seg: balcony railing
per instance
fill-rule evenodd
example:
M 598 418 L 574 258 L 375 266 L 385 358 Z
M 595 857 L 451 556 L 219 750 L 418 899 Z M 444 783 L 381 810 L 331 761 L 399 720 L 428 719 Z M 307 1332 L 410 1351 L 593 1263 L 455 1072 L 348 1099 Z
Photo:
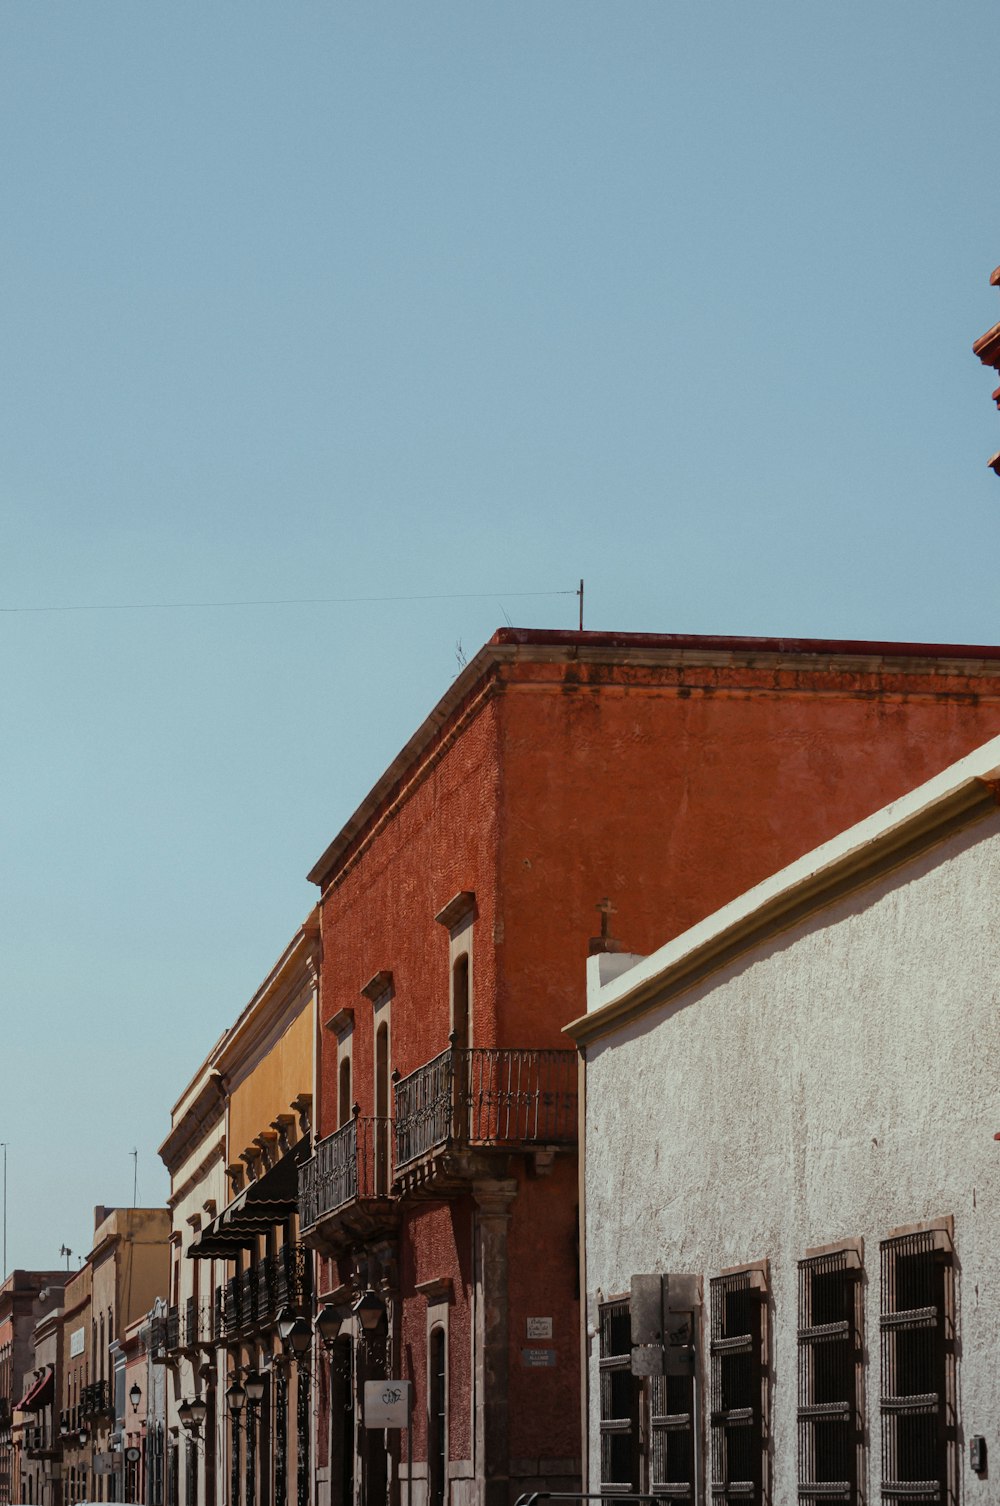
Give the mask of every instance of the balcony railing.
M 111 1411 L 110 1392 L 109 1383 L 105 1380 L 99 1380 L 83 1387 L 80 1396 L 80 1411 L 82 1416 L 87 1417 L 105 1415 Z
M 285 1307 L 304 1309 L 308 1305 L 311 1294 L 311 1251 L 299 1244 L 287 1244 L 280 1249 L 273 1259 L 272 1304 L 271 1311 L 275 1317 Z
M 239 1279 L 239 1309 L 240 1329 L 244 1336 L 251 1336 L 256 1330 L 258 1318 L 257 1289 L 257 1272 L 252 1266 L 242 1273 Z
M 388 1195 L 391 1179 L 389 1172 L 389 1153 L 392 1131 L 391 1120 L 383 1117 L 360 1117 L 356 1115 L 339 1129 L 318 1142 L 314 1153 L 300 1169 L 299 1208 L 302 1228 L 310 1228 L 321 1218 L 360 1199 L 369 1199 Z
M 242 1273 L 227 1280 L 224 1288 L 216 1288 L 214 1298 L 205 1302 L 201 1315 L 202 1343 L 232 1341 L 240 1336 L 248 1337 L 271 1325 L 285 1306 L 302 1309 L 308 1305 L 311 1289 L 311 1252 L 300 1244 L 282 1246 L 274 1256 L 265 1257 Z
M 177 1306 L 170 1306 L 167 1312 L 165 1322 L 166 1345 L 167 1351 L 176 1351 L 180 1346 L 180 1315 Z
M 435 1149 L 450 1144 L 485 1147 L 573 1144 L 577 1137 L 577 1053 L 567 1050 L 488 1048 L 450 1048 L 395 1085 L 395 1162 L 397 1171 Z

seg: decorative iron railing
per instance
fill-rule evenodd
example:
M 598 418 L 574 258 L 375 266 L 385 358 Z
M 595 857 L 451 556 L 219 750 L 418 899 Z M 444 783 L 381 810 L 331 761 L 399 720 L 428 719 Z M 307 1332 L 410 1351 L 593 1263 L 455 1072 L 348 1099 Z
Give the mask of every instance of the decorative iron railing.
M 450 1048 L 395 1085 L 395 1162 L 397 1171 L 435 1148 L 451 1143 L 481 1146 L 574 1144 L 577 1136 L 577 1069 L 575 1052 L 567 1050 L 496 1048 Z
M 199 1312 L 197 1298 L 192 1296 L 186 1299 L 184 1319 L 184 1339 L 185 1347 L 189 1350 L 194 1350 L 199 1342 Z
M 300 1169 L 299 1206 L 302 1228 L 309 1228 L 321 1218 L 361 1198 L 372 1198 L 388 1195 L 390 1183 L 389 1153 L 392 1134 L 392 1121 L 385 1117 L 361 1117 L 357 1115 L 340 1128 L 317 1143 L 314 1153 Z
M 275 1275 L 274 1260 L 270 1257 L 265 1257 L 256 1264 L 256 1308 L 258 1320 L 263 1321 L 275 1311 L 274 1295 Z
M 224 1306 L 225 1330 L 227 1338 L 234 1338 L 240 1330 L 240 1277 L 234 1276 L 227 1280 L 225 1285 Z
M 166 1346 L 169 1351 L 177 1350 L 180 1346 L 180 1319 L 179 1310 L 175 1305 L 168 1308 L 165 1320 L 165 1326 Z
M 239 1278 L 239 1307 L 240 1327 L 243 1334 L 248 1337 L 255 1331 L 257 1323 L 257 1280 L 256 1271 L 251 1267 L 242 1273 Z
M 287 1244 L 280 1249 L 274 1258 L 273 1309 L 275 1315 L 287 1307 L 303 1310 L 308 1306 L 311 1296 L 311 1252 L 304 1246 L 297 1244 Z
M 110 1389 L 107 1380 L 99 1380 L 83 1387 L 80 1396 L 80 1414 L 86 1417 L 97 1415 L 103 1415 L 111 1411 Z

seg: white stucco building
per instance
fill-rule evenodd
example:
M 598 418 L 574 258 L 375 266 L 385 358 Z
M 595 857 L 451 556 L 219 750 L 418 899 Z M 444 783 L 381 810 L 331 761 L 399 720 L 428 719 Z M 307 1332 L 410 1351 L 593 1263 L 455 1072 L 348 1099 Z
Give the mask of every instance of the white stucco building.
M 584 1353 L 589 1489 L 643 1490 L 690 1503 L 892 1502 L 894 1506 L 993 1502 L 1000 1465 L 1000 1114 L 996 1080 L 1000 1058 L 1000 738 L 764 883 L 646 958 L 607 955 L 590 959 L 587 1014 L 568 1028 L 581 1049 L 584 1091 L 583 1264 L 587 1332 Z

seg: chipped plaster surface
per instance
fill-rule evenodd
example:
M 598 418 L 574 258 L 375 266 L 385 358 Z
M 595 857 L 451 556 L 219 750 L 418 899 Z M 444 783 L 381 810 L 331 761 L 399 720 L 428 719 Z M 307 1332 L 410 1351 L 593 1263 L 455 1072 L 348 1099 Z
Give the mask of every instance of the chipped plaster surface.
M 1000 1381 L 995 1360 L 1000 1342 L 1000 1147 L 992 1139 L 1000 1123 L 996 1083 L 1000 1041 L 997 897 L 1000 893 L 1000 815 L 991 814 L 881 880 L 839 900 L 648 1014 L 587 1048 L 587 1291 L 625 1292 L 632 1274 L 676 1270 L 711 1276 L 730 1266 L 770 1258 L 773 1335 L 773 1506 L 791 1506 L 796 1498 L 796 1264 L 807 1248 L 846 1238 L 864 1237 L 869 1499 L 876 1499 L 880 1474 L 878 1342 L 878 1242 L 897 1226 L 954 1215 L 958 1264 L 961 1423 L 965 1437 L 984 1432 L 1000 1468 Z M 596 1341 L 590 1343 L 591 1489 L 599 1481 Z M 971 1473 L 961 1447 L 962 1500 L 987 1502 L 991 1484 Z

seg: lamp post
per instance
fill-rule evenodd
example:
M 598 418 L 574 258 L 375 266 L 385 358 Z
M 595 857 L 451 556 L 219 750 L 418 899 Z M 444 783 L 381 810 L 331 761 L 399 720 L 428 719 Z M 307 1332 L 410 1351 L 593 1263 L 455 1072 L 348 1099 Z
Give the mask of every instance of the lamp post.
M 308 1506 L 310 1495 L 309 1428 L 310 1422 L 310 1391 L 311 1379 L 309 1359 L 313 1338 L 313 1330 L 307 1319 L 286 1306 L 277 1317 L 277 1330 L 286 1354 L 296 1364 L 296 1506 Z M 287 1427 L 287 1393 L 280 1396 L 284 1426 Z M 283 1374 L 279 1383 L 283 1388 L 287 1384 Z
M 246 1401 L 246 1391 L 239 1381 L 238 1372 L 224 1394 L 231 1419 L 231 1463 L 230 1506 L 239 1506 L 240 1456 L 239 1431 L 240 1427 L 240 1414 Z
M 357 1387 L 359 1399 L 363 1396 L 362 1381 L 384 1378 L 388 1369 L 390 1336 L 388 1326 L 388 1312 L 385 1302 L 373 1289 L 369 1288 L 360 1295 L 351 1308 L 352 1315 L 360 1326 L 361 1334 L 357 1367 Z M 368 1429 L 363 1432 L 362 1466 L 363 1472 L 362 1489 L 368 1506 L 383 1506 L 388 1496 L 389 1453 L 385 1433 Z M 379 1362 L 375 1343 L 377 1332 L 385 1323 L 385 1344 Z

